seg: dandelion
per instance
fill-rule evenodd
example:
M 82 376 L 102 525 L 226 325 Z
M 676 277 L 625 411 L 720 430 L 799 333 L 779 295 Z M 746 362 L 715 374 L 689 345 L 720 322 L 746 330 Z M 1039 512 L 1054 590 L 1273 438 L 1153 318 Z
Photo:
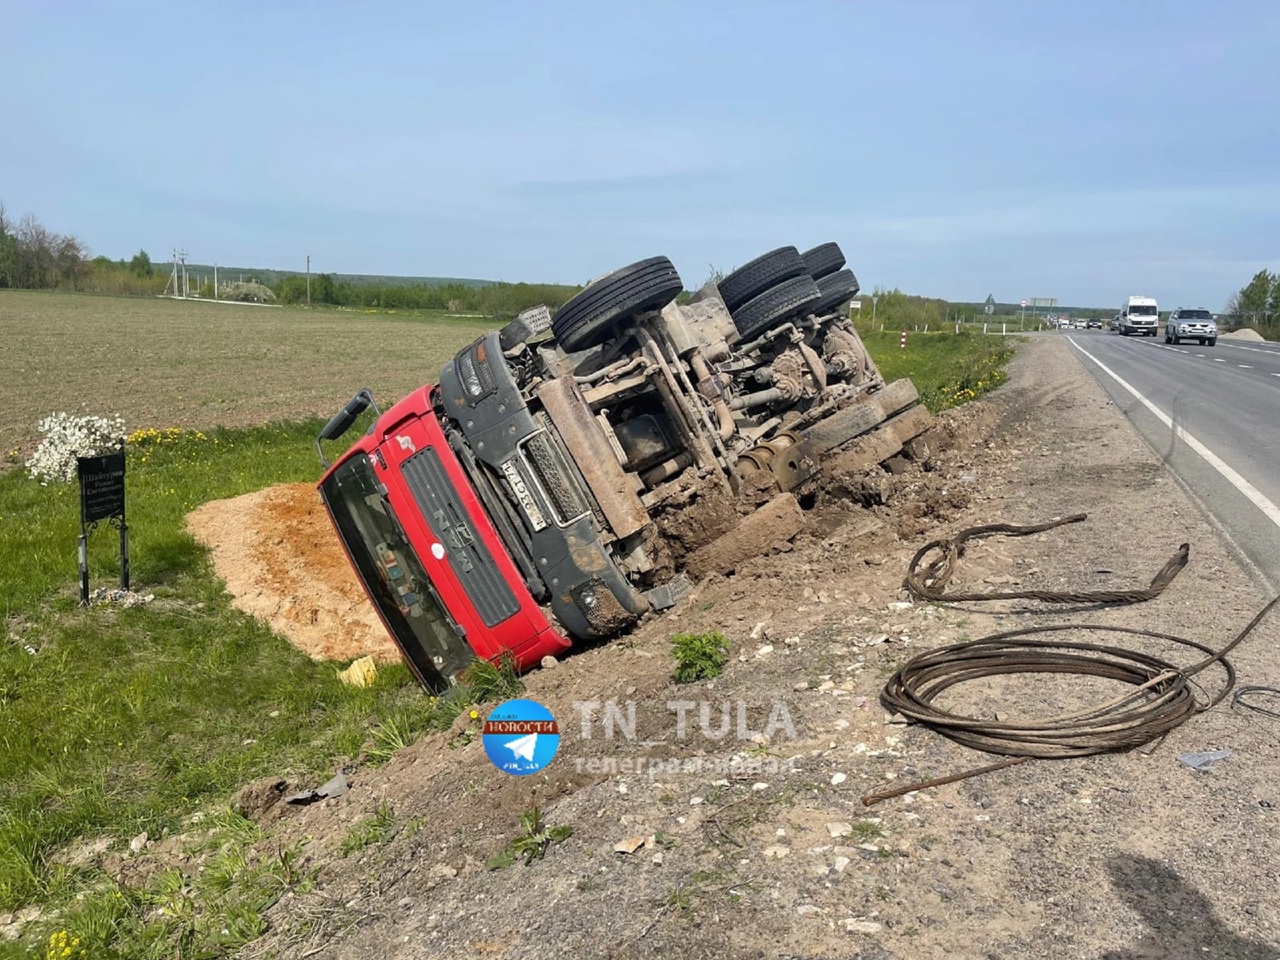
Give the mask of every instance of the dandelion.
M 46 960 L 68 960 L 73 957 L 84 956 L 80 949 L 81 939 L 77 936 L 71 935 L 66 929 L 50 934 L 46 952 Z
M 473 709 L 469 712 L 470 719 L 475 720 L 479 718 L 479 714 L 477 710 Z

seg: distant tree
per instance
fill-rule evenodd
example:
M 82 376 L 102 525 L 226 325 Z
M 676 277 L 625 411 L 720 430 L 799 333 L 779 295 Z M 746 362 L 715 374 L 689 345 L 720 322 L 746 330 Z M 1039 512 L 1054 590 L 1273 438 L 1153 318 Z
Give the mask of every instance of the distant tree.
M 327 273 L 319 273 L 312 278 L 312 293 L 311 298 L 313 303 L 338 304 L 338 300 L 336 286 L 332 275 Z
M 6 287 L 14 285 L 12 279 L 13 264 L 16 254 L 16 239 L 13 235 L 13 226 L 8 217 L 4 204 L 0 201 L 0 287 Z
M 56 285 L 62 287 L 69 286 L 73 289 L 80 289 L 82 283 L 89 273 L 89 269 L 86 259 L 87 250 L 84 244 L 77 238 L 71 235 L 55 235 L 56 239 L 54 254 L 56 277 Z
M 1268 323 L 1273 315 L 1276 298 L 1277 276 L 1264 269 L 1258 272 L 1247 286 L 1241 289 L 1238 295 L 1238 312 L 1248 322 L 1257 322 Z
M 130 272 L 139 277 L 148 277 L 152 275 L 154 268 L 151 259 L 145 250 L 140 249 L 138 253 L 134 255 L 129 264 L 129 268 Z
M 306 277 L 292 275 L 284 278 L 275 285 L 274 290 L 275 296 L 282 302 L 287 304 L 306 303 Z

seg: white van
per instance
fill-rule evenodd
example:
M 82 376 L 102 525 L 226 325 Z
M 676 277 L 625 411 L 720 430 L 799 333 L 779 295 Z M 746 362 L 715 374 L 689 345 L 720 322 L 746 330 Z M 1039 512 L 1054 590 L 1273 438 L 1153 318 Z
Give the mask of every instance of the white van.
M 1123 336 L 1138 334 L 1152 337 L 1156 336 L 1159 320 L 1159 312 L 1157 302 L 1154 298 L 1139 296 L 1130 296 L 1117 315 L 1112 325 Z

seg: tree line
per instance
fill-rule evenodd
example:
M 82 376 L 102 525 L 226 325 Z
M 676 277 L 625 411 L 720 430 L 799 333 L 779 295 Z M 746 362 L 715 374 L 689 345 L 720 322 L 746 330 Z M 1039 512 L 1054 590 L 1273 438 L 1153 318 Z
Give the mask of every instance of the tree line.
M 1225 309 L 1228 326 L 1232 328 L 1251 327 L 1269 340 L 1280 339 L 1280 274 L 1263 269 L 1256 274 L 1249 283 L 1229 297 Z
M 17 287 L 37 289 L 76 288 L 87 277 L 86 248 L 79 239 L 71 235 L 62 235 L 46 228 L 31 213 L 14 222 L 0 202 L 0 287 Z
M 46 227 L 31 213 L 15 221 L 0 201 L 0 287 L 138 295 L 162 293 L 167 279 L 164 274 L 157 274 L 147 253 L 141 250 L 129 261 L 111 259 L 101 256 L 90 259 L 87 247 L 77 236 L 60 234 Z
M 579 291 L 579 287 L 554 284 L 496 283 L 479 286 L 452 283 L 447 284 L 384 285 L 337 281 L 331 274 L 314 274 L 310 280 L 310 302 L 359 309 L 396 309 L 442 311 L 479 314 L 499 319 L 510 319 L 524 309 L 541 304 L 557 308 Z M 300 304 L 308 301 L 306 276 L 284 277 L 271 288 L 282 303 Z

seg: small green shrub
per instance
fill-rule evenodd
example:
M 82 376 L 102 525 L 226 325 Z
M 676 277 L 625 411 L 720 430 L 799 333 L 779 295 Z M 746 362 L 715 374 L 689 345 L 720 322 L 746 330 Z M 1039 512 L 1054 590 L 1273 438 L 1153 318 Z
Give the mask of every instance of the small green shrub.
M 550 846 L 562 842 L 572 835 L 573 827 L 566 825 L 547 828 L 544 822 L 542 812 L 535 799 L 529 808 L 521 813 L 521 832 L 500 851 L 485 862 L 489 870 L 503 869 L 513 864 L 517 858 L 523 858 L 526 867 L 538 859 L 542 859 Z
M 390 805 L 384 801 L 379 806 L 374 816 L 359 821 L 351 827 L 341 845 L 341 855 L 345 857 L 374 844 L 382 844 L 392 837 L 396 823 L 394 812 Z
M 673 678 L 678 682 L 685 683 L 714 678 L 722 673 L 729 655 L 728 642 L 719 630 L 700 634 L 679 634 L 671 640 L 676 665 Z

